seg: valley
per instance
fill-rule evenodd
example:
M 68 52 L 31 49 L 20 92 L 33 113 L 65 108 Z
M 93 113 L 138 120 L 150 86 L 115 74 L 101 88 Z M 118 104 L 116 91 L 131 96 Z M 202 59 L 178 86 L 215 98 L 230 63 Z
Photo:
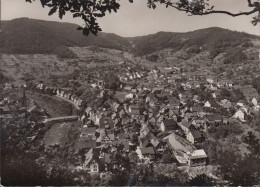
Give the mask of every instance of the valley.
M 259 184 L 259 178 L 255 177 L 259 172 L 260 159 L 258 154 L 260 133 L 259 123 L 260 65 L 259 55 L 260 47 L 260 37 L 215 27 L 186 33 L 177 33 L 161 32 L 141 37 L 125 38 L 114 34 L 102 33 L 97 37 L 91 36 L 87 38 L 76 31 L 76 25 L 23 18 L 1 23 L 3 32 L 0 62 L 0 109 L 3 155 L 2 163 L 4 168 L 10 168 L 3 173 L 3 180 L 9 185 L 27 185 L 31 178 L 38 179 L 38 183 L 29 183 L 35 185 L 42 184 L 51 185 L 130 185 L 138 186 L 149 185 L 193 185 L 192 181 L 202 178 L 210 185 L 252 185 Z M 49 118 L 75 116 L 71 121 L 45 123 Z M 21 180 L 17 182 L 11 178 L 24 169 L 26 165 L 33 165 L 33 169 L 27 169 Z

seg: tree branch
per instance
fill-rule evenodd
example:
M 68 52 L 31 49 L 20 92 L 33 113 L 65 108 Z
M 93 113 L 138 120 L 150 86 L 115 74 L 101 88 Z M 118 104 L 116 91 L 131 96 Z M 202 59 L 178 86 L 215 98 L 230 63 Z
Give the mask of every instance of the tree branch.
M 251 3 L 251 0 L 248 0 L 249 7 L 256 7 L 253 10 L 245 12 L 236 13 L 232 13 L 228 11 L 215 10 L 209 11 L 204 12 L 196 13 L 191 9 L 187 9 L 181 8 L 173 4 L 170 4 L 166 2 L 163 3 L 167 5 L 165 6 L 170 6 L 180 11 L 184 11 L 188 13 L 191 13 L 193 15 L 199 15 L 203 16 L 201 15 L 218 14 L 225 14 L 230 16 L 235 17 L 243 15 L 250 15 L 254 13 L 259 12 L 260 14 L 260 5 L 256 3 L 254 4 Z
M 222 14 L 226 14 L 234 17 L 244 15 L 250 15 L 252 14 L 260 11 L 259 9 L 255 8 L 254 10 L 246 12 L 234 13 L 233 13 L 226 11 L 219 11 L 215 10 L 215 11 L 206 12 L 199 14 L 196 15 L 203 15 L 214 14 L 218 14 L 218 13 Z

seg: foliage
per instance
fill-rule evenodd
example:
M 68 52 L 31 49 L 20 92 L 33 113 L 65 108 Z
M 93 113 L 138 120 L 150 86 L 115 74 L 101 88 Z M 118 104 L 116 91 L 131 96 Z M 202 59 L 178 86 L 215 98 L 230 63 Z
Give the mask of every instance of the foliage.
M 230 185 L 237 186 L 250 186 L 254 185 L 259 184 L 260 180 L 259 178 L 260 174 L 260 158 L 258 154 L 251 154 L 253 153 L 244 156 L 244 158 L 234 152 L 235 151 L 229 150 L 227 150 L 221 153 L 221 158 L 217 161 L 220 166 L 220 170 L 222 175 L 224 179 L 229 181 Z
M 251 154 L 257 154 L 255 155 L 259 154 L 260 150 L 260 140 L 256 138 L 256 137 L 253 133 L 252 131 L 251 131 L 246 134 L 248 135 L 243 138 L 245 139 L 242 139 L 243 142 L 249 145 L 248 146 L 249 150 L 253 153 Z
M 236 124 L 232 124 L 226 125 L 223 124 L 218 126 L 213 126 L 208 130 L 211 135 L 216 139 L 225 138 L 230 135 L 232 134 L 235 135 L 241 134 L 243 131 L 240 126 Z
M 193 46 L 189 48 L 188 48 L 187 52 L 191 54 L 195 54 L 193 53 L 197 54 L 195 53 L 200 53 L 200 48 L 197 46 Z
M 166 164 L 169 163 L 173 163 L 175 160 L 173 156 L 170 152 L 166 152 L 168 153 L 164 153 L 162 156 L 162 163 Z
M 159 56 L 155 54 L 153 54 L 146 57 L 146 59 L 150 61 L 155 62 L 159 59 Z
M 120 85 L 120 81 L 118 77 L 113 73 L 111 72 L 107 72 L 109 73 L 106 73 L 103 79 L 103 80 L 105 84 L 105 88 L 109 89 L 116 90 L 118 89 Z
M 257 77 L 252 80 L 252 84 L 255 89 L 256 89 L 259 94 L 260 94 L 260 76 Z
M 245 98 L 243 92 L 242 94 L 241 90 L 235 89 L 229 90 L 224 88 L 224 89 L 221 90 L 220 95 L 221 98 L 229 100 L 232 102 L 237 102 L 244 99 Z
M 203 174 L 198 175 L 190 180 L 189 185 L 192 186 L 212 186 L 216 185 L 216 183 L 213 178 L 210 177 L 203 173 Z
M 149 185 L 158 186 L 164 186 L 168 185 L 172 186 L 181 185 L 186 185 L 188 181 L 188 177 L 187 174 L 178 169 L 177 168 L 174 164 L 152 164 L 154 165 L 148 164 L 140 164 L 137 169 L 135 174 L 136 178 L 136 181 L 135 185 L 138 186 L 145 186 Z
M 60 47 L 56 49 L 55 48 L 54 53 L 60 58 L 72 58 L 70 59 L 78 58 L 76 54 L 71 50 L 68 48 L 64 47 Z
M 243 61 L 247 60 L 247 56 L 244 53 L 242 49 L 243 48 L 232 48 L 228 50 L 225 56 L 224 63 L 225 64 L 231 64 L 240 63 L 242 61 L 243 63 Z

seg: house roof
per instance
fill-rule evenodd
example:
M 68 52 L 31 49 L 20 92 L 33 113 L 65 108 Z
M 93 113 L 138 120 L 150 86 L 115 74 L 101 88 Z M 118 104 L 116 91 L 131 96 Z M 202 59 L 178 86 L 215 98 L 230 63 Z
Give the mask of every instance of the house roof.
M 80 150 L 81 149 L 86 149 L 95 148 L 96 146 L 96 141 L 94 140 L 87 140 L 89 141 L 82 140 L 84 141 L 80 141 L 76 142 L 75 147 Z
M 191 130 L 191 134 L 193 135 L 194 139 L 201 138 L 202 137 L 201 133 L 197 130 Z
M 184 127 L 188 128 L 192 125 L 191 124 L 188 120 L 183 120 L 181 123 L 181 125 L 186 126 Z
M 196 150 L 189 155 L 190 159 L 196 159 L 203 158 L 207 158 L 207 156 L 204 150 L 202 149 L 198 149 L 200 150 Z
M 203 110 L 203 108 L 199 106 L 193 106 L 192 109 L 193 112 L 202 112 Z
M 129 139 L 129 134 L 125 133 L 121 133 L 117 136 L 119 136 L 119 139 Z
M 96 127 L 84 127 L 81 129 L 81 133 L 88 134 L 95 134 L 96 130 Z
M 154 147 L 157 147 L 158 146 L 160 142 L 159 141 L 154 135 L 150 133 L 149 136 L 151 142 Z
M 114 124 L 113 120 L 109 117 L 103 117 L 102 119 L 101 117 L 100 124 L 100 128 L 105 128 L 106 125 L 109 125 L 110 128 L 113 128 Z
M 207 116 L 207 119 L 210 121 L 221 121 L 222 119 L 222 117 L 218 114 L 215 114 Z
M 173 130 L 177 128 L 177 122 L 173 119 L 167 119 L 163 121 L 164 124 L 166 129 L 171 130 Z
M 93 148 L 91 148 L 87 153 L 85 156 L 85 160 L 84 165 L 86 166 L 90 163 L 93 158 L 94 154 L 93 152 Z
M 154 147 L 147 147 L 139 149 L 141 150 L 142 155 L 154 155 L 155 153 L 154 149 L 152 148 Z

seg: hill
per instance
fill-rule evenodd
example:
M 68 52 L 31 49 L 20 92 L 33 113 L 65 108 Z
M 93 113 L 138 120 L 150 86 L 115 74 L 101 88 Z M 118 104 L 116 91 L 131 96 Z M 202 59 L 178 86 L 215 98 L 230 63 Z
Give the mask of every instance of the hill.
M 202 29 L 190 32 L 184 33 L 162 32 L 158 32 L 158 33 L 145 36 L 129 38 L 128 39 L 134 46 L 133 53 L 137 56 L 141 56 L 149 54 L 154 52 L 160 50 L 167 48 L 171 48 L 174 52 L 183 49 L 188 49 L 192 52 L 208 50 L 223 49 L 231 48 L 236 47 L 250 41 L 254 39 L 260 39 L 260 37 L 252 35 L 245 33 L 238 32 L 216 27 L 211 27 L 213 28 Z
M 52 53 L 56 48 L 64 46 L 70 46 L 68 47 L 78 46 L 82 47 L 89 46 L 96 46 L 105 48 L 109 48 L 121 50 L 127 50 L 131 46 L 128 40 L 122 37 L 118 36 L 114 34 L 104 33 L 99 33 L 98 37 L 91 35 L 87 37 L 82 34 L 81 31 L 77 31 L 78 25 L 69 23 L 64 23 L 47 21 L 30 19 L 26 18 L 21 18 L 8 21 L 2 21 L 1 24 L 2 34 L 1 41 L 1 49 L 3 53 L 14 53 L 18 54 L 31 53 Z
M 252 40 L 256 39 L 260 40 L 260 37 L 248 34 L 215 27 L 184 33 L 162 32 L 145 36 L 126 38 L 113 34 L 100 32 L 97 36 L 84 36 L 81 31 L 77 31 L 78 24 L 65 23 L 39 20 L 24 18 L 20 18 L 9 21 L 1 21 L 2 36 L 1 39 L 1 53 L 17 54 L 56 53 L 58 49 L 65 47 L 81 47 L 94 46 L 113 49 L 130 52 L 136 56 L 141 56 L 148 55 L 160 50 L 169 49 L 173 52 L 181 51 L 185 50 L 191 53 L 199 53 L 205 51 L 210 51 L 212 58 L 216 57 L 219 53 L 228 51 L 228 49 L 235 48 L 242 45 L 247 45 Z

